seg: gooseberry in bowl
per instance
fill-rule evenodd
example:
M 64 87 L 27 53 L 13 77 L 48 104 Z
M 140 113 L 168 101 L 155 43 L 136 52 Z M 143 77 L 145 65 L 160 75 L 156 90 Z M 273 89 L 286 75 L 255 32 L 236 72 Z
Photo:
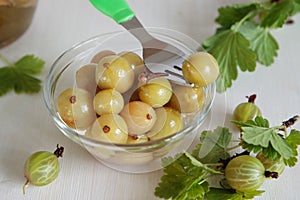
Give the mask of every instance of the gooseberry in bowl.
M 172 156 L 185 150 L 190 146 L 197 134 L 201 132 L 201 125 L 211 108 L 215 94 L 215 82 L 210 78 L 210 82 L 203 86 L 196 83 L 189 86 L 178 86 L 166 77 L 153 76 L 149 81 L 141 80 L 139 75 L 145 71 L 145 64 L 142 57 L 142 46 L 128 31 L 120 31 L 99 35 L 77 44 L 60 55 L 52 65 L 44 85 L 44 100 L 47 108 L 55 124 L 62 133 L 71 140 L 84 148 L 103 164 L 109 167 L 120 171 L 132 173 L 143 173 L 161 169 L 161 157 L 166 156 Z M 200 44 L 183 34 L 171 30 L 156 28 L 148 28 L 149 33 L 157 38 L 173 45 L 189 56 L 195 54 Z M 194 81 L 194 77 L 186 82 Z M 202 61 L 198 60 L 194 64 Z

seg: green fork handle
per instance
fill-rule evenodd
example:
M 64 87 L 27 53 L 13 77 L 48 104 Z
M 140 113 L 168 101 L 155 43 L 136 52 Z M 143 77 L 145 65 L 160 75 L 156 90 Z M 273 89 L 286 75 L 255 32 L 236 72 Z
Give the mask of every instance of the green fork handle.
M 90 0 L 90 1 L 93 5 L 93 6 L 104 14 L 115 20 L 118 24 L 129 21 L 130 20 L 135 16 L 134 12 L 131 10 L 126 1 L 127 0 Z

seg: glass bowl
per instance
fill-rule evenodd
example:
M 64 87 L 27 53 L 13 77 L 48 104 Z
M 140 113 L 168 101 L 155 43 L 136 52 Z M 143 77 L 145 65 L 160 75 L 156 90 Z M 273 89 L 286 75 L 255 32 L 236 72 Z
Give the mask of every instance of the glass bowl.
M 209 85 L 203 88 L 204 94 L 204 98 L 202 106 L 197 112 L 191 113 L 181 113 L 184 128 L 179 132 L 161 139 L 153 140 L 147 142 L 134 144 L 118 144 L 99 141 L 86 136 L 87 129 L 83 130 L 79 130 L 71 128 L 61 119 L 56 106 L 56 100 L 59 94 L 66 89 L 76 87 L 75 75 L 77 70 L 84 65 L 89 64 L 93 56 L 99 52 L 109 50 L 117 53 L 126 51 L 130 51 L 142 56 L 142 48 L 140 43 L 128 31 L 120 31 L 103 34 L 89 39 L 74 46 L 60 55 L 53 64 L 45 81 L 44 86 L 44 100 L 47 108 L 58 129 L 67 137 L 90 152 L 95 158 L 105 165 L 119 171 L 131 173 L 145 173 L 161 169 L 161 158 L 167 156 L 172 156 L 185 150 L 190 146 L 199 130 L 203 121 L 211 108 L 215 94 L 215 83 Z M 155 28 L 147 28 L 150 34 L 159 39 L 171 44 L 180 49 L 188 55 L 195 53 L 200 44 L 189 37 L 181 33 L 167 29 Z
M 1 48 L 13 42 L 17 39 L 27 30 L 31 23 L 35 12 L 38 1 L 39 0 L 0 0 L 0 48 Z

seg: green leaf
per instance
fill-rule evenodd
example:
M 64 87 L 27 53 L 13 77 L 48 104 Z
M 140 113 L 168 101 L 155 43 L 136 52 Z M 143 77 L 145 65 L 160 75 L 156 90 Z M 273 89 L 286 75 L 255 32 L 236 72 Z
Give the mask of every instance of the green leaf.
M 260 152 L 260 150 L 261 152 L 263 148 L 262 147 L 258 145 L 248 144 L 247 142 L 243 141 L 242 142 L 242 148 L 248 151 L 248 152 L 252 152 L 256 154 Z
M 0 96 L 4 95 L 13 89 L 16 93 L 26 93 L 30 94 L 39 92 L 41 88 L 41 80 L 33 76 L 34 75 L 40 74 L 44 66 L 44 61 L 31 55 L 28 55 L 23 57 L 15 63 L 4 67 L 0 68 Z
M 256 3 L 252 3 L 248 4 L 239 4 L 230 6 L 222 7 L 218 9 L 219 15 L 216 19 L 215 21 L 219 23 L 222 27 L 226 29 L 230 29 L 231 26 L 237 22 L 241 21 L 244 17 L 248 15 L 248 13 L 253 12 L 251 11 L 256 11 L 257 7 L 260 4 Z
M 252 199 L 256 197 L 257 196 L 259 196 L 263 194 L 265 192 L 262 190 L 256 190 L 254 191 L 248 192 L 244 192 L 242 193 L 245 200 L 246 199 Z
M 295 0 L 294 5 L 294 6 L 293 10 L 292 10 L 290 15 L 293 16 L 300 12 L 300 0 Z
M 208 182 L 205 182 L 201 184 L 194 184 L 189 188 L 188 192 L 180 194 L 180 195 L 175 198 L 172 199 L 176 200 L 199 200 L 203 199 L 203 195 L 209 191 L 209 186 Z
M 262 148 L 262 151 L 263 155 L 269 159 L 273 160 L 275 161 L 280 159 L 281 158 L 281 154 L 275 150 L 273 146 L 271 145 L 273 144 L 268 144 L 270 145 L 266 148 Z M 258 153 L 257 151 L 256 153 Z
M 277 55 L 277 51 L 279 48 L 279 46 L 277 42 L 271 34 L 270 35 L 269 29 L 263 28 L 259 26 L 252 22 L 245 22 L 244 24 L 240 26 L 239 31 L 241 33 L 249 40 L 251 44 L 250 48 L 256 53 L 258 62 L 266 66 L 270 66 L 274 61 L 274 57 L 278 56 Z
M 294 8 L 294 2 L 291 0 L 283 0 L 279 2 L 276 2 L 269 12 L 264 18 L 261 23 L 262 28 L 263 27 L 266 27 L 279 28 L 283 26 L 288 18 L 292 12 Z
M 18 68 L 19 71 L 23 71 L 22 72 L 27 74 L 36 75 L 41 73 L 44 65 L 44 61 L 36 57 L 33 56 L 35 55 L 27 55 L 23 57 L 15 63 L 15 67 Z
M 268 128 L 270 127 L 269 124 L 268 120 L 263 118 L 264 117 L 257 116 L 259 117 L 257 117 L 253 120 L 248 120 L 247 122 L 235 121 L 233 120 L 232 122 L 237 125 L 241 127 L 261 127 Z
M 202 199 L 206 193 L 209 189 L 206 179 L 207 174 L 210 173 L 206 169 L 206 167 L 202 167 L 196 166 L 192 163 L 191 159 L 185 154 L 179 154 L 174 159 L 170 158 L 163 161 L 170 164 L 164 167 L 164 174 L 161 178 L 160 182 L 155 189 L 155 196 L 166 199 L 183 200 Z
M 256 54 L 250 48 L 250 42 L 240 33 L 236 31 L 229 29 L 231 30 L 226 30 L 219 33 L 209 38 L 203 42 L 203 48 L 207 50 L 211 54 L 215 57 L 218 62 L 220 69 L 220 73 L 219 77 L 217 81 L 217 92 L 223 92 L 232 85 L 232 80 L 236 80 L 238 74 L 237 67 L 238 65 L 242 71 L 254 71 L 256 66 Z
M 206 198 L 208 200 L 239 200 L 252 199 L 257 196 L 260 196 L 265 191 L 258 190 L 250 192 L 244 193 L 240 192 L 236 192 L 236 191 L 232 189 L 228 189 L 216 188 L 211 187 L 209 192 L 207 193 Z
M 0 68 L 0 96 L 2 96 L 4 95 L 14 88 L 14 79 L 11 77 L 14 77 L 14 70 L 12 68 L 4 67 L 2 68 Z
M 272 128 L 265 127 L 269 124 L 266 119 L 264 119 L 261 117 L 256 117 L 254 121 L 252 120 L 247 121 L 249 122 L 243 123 L 238 123 L 241 127 L 242 133 L 242 140 L 247 143 L 256 146 L 260 146 L 261 148 L 270 150 L 272 149 L 281 155 L 283 158 L 288 159 L 293 155 L 293 152 L 291 148 L 287 143 L 278 133 L 280 127 L 270 127 Z
M 284 159 L 285 166 L 286 165 L 290 167 L 295 166 L 298 161 L 297 157 L 298 155 L 298 147 L 300 144 L 300 131 L 295 130 L 291 130 L 291 131 L 288 137 L 285 139 L 287 143 L 291 147 L 293 152 L 293 156 L 292 157 L 288 159 Z
M 259 127 L 241 127 L 242 131 L 242 139 L 246 142 L 254 145 L 258 145 L 266 148 L 267 147 L 269 146 L 269 143 L 274 134 L 278 136 L 276 130 L 271 129 L 267 128 Z
M 232 133 L 231 132 L 230 133 L 228 128 L 218 127 L 215 130 L 211 131 L 204 131 L 201 133 L 200 142 L 194 150 L 192 154 L 194 156 L 201 162 L 204 163 L 215 163 L 219 162 L 220 159 L 226 159 L 230 157 L 229 153 L 227 152 L 227 148 L 230 142 L 232 137 Z
M 270 142 L 272 146 L 284 159 L 288 159 L 293 156 L 293 152 L 291 148 L 287 142 L 286 144 L 286 141 L 276 133 L 273 133 L 270 139 Z
M 224 174 L 220 172 L 208 167 L 199 161 L 197 159 L 187 152 L 185 152 L 185 154 L 191 161 L 193 165 L 203 169 L 208 172 L 212 173 L 213 174 Z
M 16 71 L 15 75 L 14 88 L 15 92 L 18 93 L 18 94 L 23 92 L 24 93 L 30 94 L 39 92 L 41 87 L 40 83 L 42 82 L 38 79 L 32 76 L 22 72 Z
M 213 188 L 213 186 L 207 194 L 206 197 L 207 200 L 242 200 L 242 194 L 236 193 L 235 190 L 229 189 Z

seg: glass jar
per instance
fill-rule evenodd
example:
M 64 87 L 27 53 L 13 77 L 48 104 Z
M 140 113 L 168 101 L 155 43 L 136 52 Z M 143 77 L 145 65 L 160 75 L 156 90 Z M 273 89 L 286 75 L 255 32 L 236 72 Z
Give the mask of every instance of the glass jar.
M 31 23 L 35 10 L 37 2 L 37 0 L 0 0 L 0 48 L 5 46 L 11 43 L 21 36 L 27 29 Z

